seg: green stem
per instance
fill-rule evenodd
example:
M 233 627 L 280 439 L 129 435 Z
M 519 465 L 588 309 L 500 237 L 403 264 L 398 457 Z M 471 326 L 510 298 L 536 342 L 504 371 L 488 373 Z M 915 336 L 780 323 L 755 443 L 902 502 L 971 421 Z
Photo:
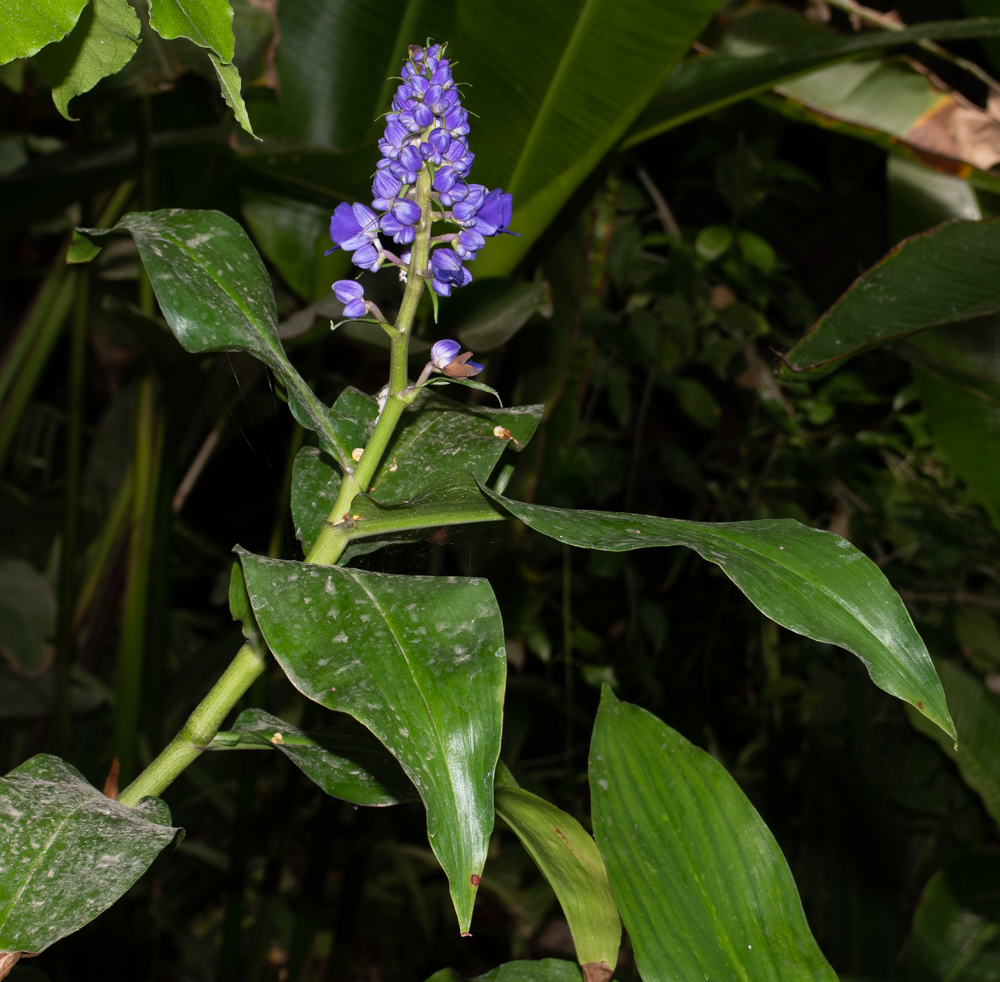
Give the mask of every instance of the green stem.
M 408 372 L 408 346 L 420 298 L 424 288 L 424 278 L 416 272 L 428 268 L 432 222 L 429 172 L 425 169 L 420 172 L 416 187 L 417 202 L 421 208 L 421 218 L 412 248 L 411 270 L 395 327 L 398 334 L 392 340 L 390 360 L 389 396 L 362 456 L 353 473 L 345 473 L 337 499 L 305 561 L 309 563 L 328 565 L 336 563 L 350 540 L 350 509 L 355 496 L 368 488 L 386 451 L 403 411 L 410 401 L 406 393 L 409 385 Z
M 76 582 L 75 572 L 78 547 L 78 525 L 83 432 L 83 419 L 86 376 L 86 352 L 89 309 L 89 278 L 84 272 L 79 278 L 71 336 L 69 381 L 66 478 L 63 537 L 60 564 L 59 601 L 59 629 L 56 655 L 53 709 L 53 735 L 56 752 L 61 756 L 66 756 L 69 744 L 70 710 L 70 668 L 74 651 L 73 611 Z
M 163 414 L 156 406 L 156 383 L 153 374 L 147 373 L 140 384 L 138 400 L 134 458 L 135 470 L 128 558 L 128 570 L 123 600 L 123 611 L 116 691 L 115 749 L 123 780 L 131 779 L 134 774 L 145 650 L 150 565 L 155 524 L 155 507 L 163 441 Z
M 350 540 L 343 533 L 351 527 L 343 521 L 356 495 L 369 486 L 386 451 L 403 411 L 412 399 L 407 372 L 409 342 L 419 303 L 425 284 L 423 276 L 415 271 L 427 270 L 429 257 L 432 221 L 430 172 L 423 170 L 418 177 L 416 196 L 422 215 L 412 248 L 411 270 L 395 327 L 398 335 L 393 338 L 390 359 L 389 396 L 362 456 L 353 471 L 345 473 L 337 500 L 306 559 L 308 563 L 335 564 Z M 179 734 L 121 794 L 118 801 L 133 808 L 143 796 L 159 794 L 209 746 L 226 716 L 264 669 L 266 646 L 253 647 L 248 641 L 240 650 L 224 674 L 194 712 Z
M 123 791 L 118 800 L 128 807 L 133 807 L 145 796 L 158 795 L 195 759 L 208 747 L 226 716 L 264 669 L 266 649 L 262 644 L 256 647 L 247 642 L 239 650 L 235 658 L 208 694 L 190 716 L 181 731 L 136 780 Z

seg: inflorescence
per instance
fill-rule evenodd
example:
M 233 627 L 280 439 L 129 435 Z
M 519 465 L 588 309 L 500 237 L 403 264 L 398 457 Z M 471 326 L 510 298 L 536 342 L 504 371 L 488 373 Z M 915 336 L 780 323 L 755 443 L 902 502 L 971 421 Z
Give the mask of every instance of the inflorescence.
M 334 247 L 352 251 L 352 263 L 364 270 L 376 271 L 388 260 L 407 274 L 423 276 L 438 296 L 449 296 L 453 288 L 467 285 L 473 277 L 464 264 L 473 260 L 488 238 L 506 231 L 512 212 L 512 196 L 500 189 L 488 190 L 485 186 L 466 182 L 475 156 L 468 147 L 469 121 L 442 45 L 411 46 L 379 146 L 381 155 L 373 183 L 371 208 L 361 203 L 337 205 L 329 227 Z M 430 177 L 429 206 L 431 220 L 449 222 L 459 230 L 430 238 L 429 262 L 423 270 L 411 270 L 412 251 L 406 248 L 397 255 L 385 248 L 379 235 L 389 236 L 395 244 L 406 247 L 412 244 L 423 215 L 417 199 L 417 180 L 423 169 Z M 344 317 L 359 318 L 373 312 L 373 305 L 364 299 L 362 286 L 353 280 L 341 280 L 334 284 L 335 295 L 345 304 Z

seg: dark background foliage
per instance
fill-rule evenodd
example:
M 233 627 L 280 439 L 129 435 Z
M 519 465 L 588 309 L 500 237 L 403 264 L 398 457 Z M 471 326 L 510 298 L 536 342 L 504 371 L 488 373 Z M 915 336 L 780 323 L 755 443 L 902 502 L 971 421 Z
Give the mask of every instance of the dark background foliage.
M 519 270 L 551 284 L 551 317 L 534 316 L 505 348 L 485 355 L 487 381 L 511 404 L 545 401 L 548 417 L 518 467 L 507 494 L 544 503 L 721 521 L 783 516 L 841 533 L 873 557 L 904 598 L 932 653 L 999 682 L 997 531 L 936 445 L 908 365 L 889 349 L 866 354 L 820 383 L 775 385 L 771 366 L 858 275 L 918 224 L 895 204 L 882 148 L 782 116 L 766 103 L 742 102 L 612 157 L 569 202 Z M 513 523 L 437 534 L 357 560 L 371 570 L 487 575 L 504 611 L 510 665 L 503 757 L 524 782 L 587 823 L 586 752 L 601 681 L 658 715 L 729 768 L 776 836 L 793 871 L 813 933 L 837 973 L 873 979 L 905 978 L 911 917 L 929 876 L 957 858 L 998 849 L 997 829 L 955 768 L 847 653 L 787 633 L 761 617 L 717 569 L 678 549 L 619 554 L 572 552 Z M 152 527 L 135 747 L 140 764 L 165 742 L 231 656 L 240 638 L 225 603 L 232 544 L 288 558 L 302 557 L 287 510 L 290 456 L 303 441 L 269 375 L 238 355 L 198 359 L 182 354 L 143 299 L 136 254 L 124 240 L 88 276 L 82 516 L 75 566 L 79 585 L 99 571 L 73 632 L 73 711 L 68 735 L 46 713 L 55 631 L 36 666 L 8 657 L 0 684 L 0 766 L 6 771 L 38 751 L 59 749 L 99 787 L 111 766 L 123 650 L 121 599 L 135 573 L 123 520 L 114 526 L 114 502 L 131 461 L 140 394 L 151 386 L 160 449 L 143 519 Z M 457 937 L 445 881 L 427 846 L 420 805 L 361 810 L 325 796 L 276 754 L 205 754 L 165 795 L 188 837 L 106 915 L 17 971 L 13 977 L 137 979 L 420 980 L 446 964 L 473 975 L 511 957 L 572 956 L 572 944 L 553 895 L 509 831 L 496 830 L 469 941 Z M 51 106 L 43 77 L 29 65 L 19 91 L 0 86 L 0 151 L 37 175 L 22 187 L 7 184 L 0 245 L 0 331 L 12 338 L 73 224 L 92 224 L 119 180 L 136 179 L 130 207 L 215 207 L 248 224 L 269 263 L 284 319 L 307 307 L 344 271 L 341 257 L 321 257 L 328 206 L 274 197 L 274 179 L 250 165 L 212 80 L 178 67 L 165 79 L 145 60 L 73 104 L 82 122 L 65 123 Z M 71 350 L 65 334 L 54 345 L 14 431 L 0 473 L 0 548 L 7 591 L 25 589 L 28 563 L 44 596 L 55 597 L 67 479 Z M 288 343 L 297 365 L 328 402 L 348 384 L 372 393 L 384 382 L 385 353 L 359 332 L 329 332 L 326 318 Z M 246 701 L 307 727 L 318 715 L 273 667 Z M 709 259 L 698 234 L 709 225 L 753 235 L 746 246 Z M 916 0 L 900 7 L 907 23 L 963 16 L 956 3 Z M 243 76 L 264 78 L 266 41 L 244 13 L 249 46 Z M 248 95 L 252 116 L 265 131 L 273 90 L 259 86 Z M 211 454 L 181 503 L 174 497 L 211 432 Z M 666 222 L 650 187 L 665 196 L 681 236 Z M 637 978 L 626 955 L 617 977 Z M 985 60 L 973 42 L 953 49 Z M 427 312 L 422 336 L 437 337 Z

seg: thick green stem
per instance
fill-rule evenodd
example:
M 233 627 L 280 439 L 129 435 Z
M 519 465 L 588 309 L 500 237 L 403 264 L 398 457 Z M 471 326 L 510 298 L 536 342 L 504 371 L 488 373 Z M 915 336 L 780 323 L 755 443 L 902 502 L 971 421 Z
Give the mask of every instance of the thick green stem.
M 132 808 L 145 796 L 158 795 L 195 759 L 208 747 L 228 713 L 262 672 L 266 664 L 266 649 L 262 644 L 256 648 L 248 641 L 240 649 L 233 661 L 188 719 L 184 727 L 140 776 L 122 792 L 118 801 Z

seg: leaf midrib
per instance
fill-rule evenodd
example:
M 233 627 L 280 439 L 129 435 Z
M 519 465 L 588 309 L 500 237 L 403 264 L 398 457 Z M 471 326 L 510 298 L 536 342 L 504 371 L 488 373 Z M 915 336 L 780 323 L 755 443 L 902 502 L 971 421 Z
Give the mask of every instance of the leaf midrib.
M 458 813 L 458 798 L 447 756 L 444 743 L 439 730 L 437 719 L 432 711 L 424 691 L 418 683 L 412 666 L 403 644 L 388 617 L 382 605 L 374 594 L 355 572 L 350 576 L 354 581 L 365 593 L 378 612 L 391 635 L 407 667 L 413 686 L 419 694 L 422 702 L 430 719 L 435 740 L 443 763 L 456 813 Z M 380 692 L 383 689 L 379 683 Z
M 727 959 L 736 970 L 743 982 L 751 982 L 744 966 L 739 960 L 734 949 L 726 927 L 706 888 L 698 867 L 694 862 L 689 853 L 682 848 L 681 853 L 685 858 L 688 870 L 697 886 L 705 909 L 709 912 L 712 922 L 716 928 L 716 937 L 722 941 Z M 681 834 L 672 817 L 673 808 L 666 810 L 666 821 L 670 827 L 676 841 L 682 845 L 686 837 Z M 686 778 L 684 782 L 688 789 L 688 798 L 696 801 L 696 796 L 690 788 L 690 781 Z M 630 768 L 637 779 L 636 787 L 642 787 L 643 775 Z M 712 798 L 718 800 L 714 788 L 708 787 Z M 636 754 L 635 763 L 640 763 Z
M 520 183 L 537 144 L 553 112 L 557 96 L 574 61 L 588 29 L 602 0 L 585 0 L 567 44 L 564 48 L 556 69 L 552 76 L 543 99 L 509 180 L 508 192 L 516 198 L 520 192 Z

